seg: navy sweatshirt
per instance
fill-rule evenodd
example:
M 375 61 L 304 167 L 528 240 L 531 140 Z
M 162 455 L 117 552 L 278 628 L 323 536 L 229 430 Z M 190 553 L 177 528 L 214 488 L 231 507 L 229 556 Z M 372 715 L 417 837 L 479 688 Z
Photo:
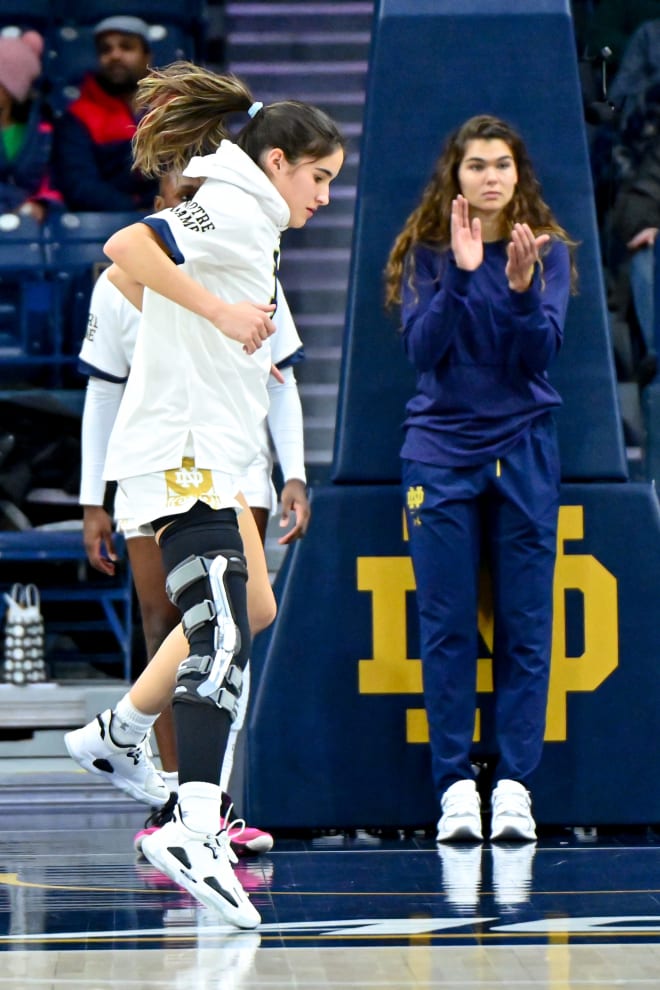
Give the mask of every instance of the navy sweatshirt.
M 406 406 L 405 435 L 401 457 L 444 466 L 476 466 L 503 455 L 510 450 L 534 419 L 562 403 L 560 397 L 547 378 L 547 368 L 560 349 L 570 286 L 570 261 L 567 246 L 561 241 L 550 242 L 528 290 L 519 294 L 509 289 L 504 271 L 506 263 L 506 241 L 485 243 L 483 264 L 472 273 L 457 268 L 451 251 L 439 251 L 422 245 L 415 248 L 413 285 L 404 278 L 402 306 L 403 341 L 406 354 L 417 371 L 417 392 Z

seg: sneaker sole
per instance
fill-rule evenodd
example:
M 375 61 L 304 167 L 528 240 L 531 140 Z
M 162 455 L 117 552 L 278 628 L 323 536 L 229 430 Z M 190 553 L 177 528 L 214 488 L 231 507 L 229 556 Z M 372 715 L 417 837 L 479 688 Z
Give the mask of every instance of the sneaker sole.
M 260 924 L 261 918 L 256 908 L 250 903 L 251 912 L 248 914 L 244 912 L 239 914 L 221 895 L 216 894 L 210 889 L 205 887 L 187 874 L 181 863 L 160 847 L 156 841 L 152 841 L 152 836 L 145 836 L 141 844 L 142 855 L 154 866 L 168 877 L 175 883 L 182 887 L 205 906 L 218 913 L 226 923 L 244 930 L 254 929 Z
M 82 752 L 75 748 L 75 744 L 71 738 L 76 733 L 69 733 L 64 736 L 65 745 L 71 759 L 88 772 L 103 778 L 115 787 L 140 802 L 155 808 L 159 806 L 159 799 L 123 778 L 100 768 L 95 763 L 96 757 L 91 754 Z M 167 798 L 160 800 L 160 804 L 165 804 Z
M 237 856 L 243 857 L 251 855 L 261 855 L 270 852 L 274 844 L 272 836 L 264 834 L 264 835 L 245 841 L 239 839 L 235 840 L 230 838 L 230 843 L 233 850 Z
M 453 831 L 441 836 L 439 832 L 436 838 L 436 842 L 479 842 L 483 841 L 483 834 L 468 825 L 457 826 Z
M 537 836 L 535 830 L 526 830 L 514 824 L 504 824 L 496 831 L 492 831 L 490 837 L 492 841 L 521 842 L 533 842 L 537 840 Z

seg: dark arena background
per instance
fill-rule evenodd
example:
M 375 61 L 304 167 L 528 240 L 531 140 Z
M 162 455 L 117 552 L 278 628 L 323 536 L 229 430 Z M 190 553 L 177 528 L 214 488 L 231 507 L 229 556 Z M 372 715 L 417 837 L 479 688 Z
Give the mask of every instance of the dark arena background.
M 652 988 L 660 983 L 660 814 L 658 634 L 660 519 L 655 481 L 660 463 L 657 377 L 623 382 L 612 338 L 592 156 L 599 121 L 585 94 L 585 72 L 601 86 L 607 58 L 580 43 L 606 1 L 569 4 L 568 0 L 366 0 L 193 3 L 33 3 L 0 4 L 0 26 L 36 27 L 48 41 L 43 66 L 56 116 L 82 69 L 92 26 L 109 13 L 136 14 L 162 30 L 153 46 L 162 65 L 183 54 L 244 77 L 264 103 L 286 96 L 312 100 L 339 118 L 349 137 L 347 162 L 324 217 L 284 236 L 281 278 L 309 358 L 298 376 L 306 424 L 313 516 L 307 536 L 282 554 L 276 517 L 272 517 L 266 549 L 279 607 L 276 623 L 254 641 L 251 706 L 232 789 L 242 816 L 276 836 L 270 854 L 240 860 L 236 869 L 264 921 L 253 933 L 230 929 L 133 852 L 132 839 L 148 811 L 67 760 L 61 736 L 122 696 L 142 648 L 128 567 L 104 583 L 86 568 L 74 480 L 57 504 L 16 495 L 19 466 L 10 453 L 0 467 L 4 521 L 0 537 L 0 579 L 6 592 L 16 581 L 36 583 L 41 593 L 49 680 L 44 684 L 0 686 L 0 950 L 0 990 L 43 988 L 371 988 Z M 522 132 L 554 214 L 578 242 L 579 292 L 570 302 L 563 350 L 550 375 L 564 401 L 558 416 L 562 467 L 552 662 L 545 751 L 533 790 L 538 843 L 437 846 L 412 573 L 402 510 L 398 457 L 404 406 L 414 384 L 393 320 L 384 314 L 382 273 L 393 239 L 421 194 L 447 131 L 477 112 L 502 116 Z M 65 213 L 40 228 L 0 223 L 0 434 L 47 437 L 74 474 L 83 382 L 74 368 L 92 280 L 105 262 L 100 245 L 127 217 Z M 492 750 L 492 618 L 484 573 L 474 759 L 487 769 Z

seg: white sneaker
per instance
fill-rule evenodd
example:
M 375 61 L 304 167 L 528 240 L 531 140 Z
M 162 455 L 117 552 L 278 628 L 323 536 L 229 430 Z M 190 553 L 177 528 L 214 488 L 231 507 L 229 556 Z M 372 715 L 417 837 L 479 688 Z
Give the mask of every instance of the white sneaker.
M 492 794 L 491 840 L 518 841 L 536 841 L 536 825 L 531 813 L 531 796 L 529 792 L 523 785 L 516 781 L 507 779 L 499 781 Z
M 219 913 L 224 921 L 241 929 L 253 929 L 261 922 L 260 915 L 249 899 L 234 872 L 231 863 L 237 860 L 231 851 L 228 832 L 224 830 L 215 835 L 193 832 L 181 822 L 178 806 L 172 820 L 156 831 L 145 837 L 142 842 L 142 853 L 152 864 L 195 897 L 203 904 Z
M 87 771 L 103 777 L 115 786 L 137 800 L 155 807 L 163 804 L 168 800 L 170 792 L 152 762 L 147 735 L 137 744 L 126 746 L 117 745 L 112 739 L 110 733 L 111 709 L 107 709 L 82 728 L 66 733 L 64 737 L 65 744 L 71 758 Z
M 436 842 L 450 841 L 481 841 L 483 837 L 482 832 L 480 801 L 475 782 L 471 780 L 465 779 L 456 782 L 447 789 L 443 796 L 441 803 L 442 815 L 438 822 Z

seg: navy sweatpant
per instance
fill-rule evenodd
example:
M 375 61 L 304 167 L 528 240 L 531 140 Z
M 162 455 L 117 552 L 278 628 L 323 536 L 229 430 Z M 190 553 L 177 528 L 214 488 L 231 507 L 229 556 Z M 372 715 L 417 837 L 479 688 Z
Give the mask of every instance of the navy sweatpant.
M 403 464 L 403 493 L 406 506 L 410 546 L 417 587 L 425 704 L 429 723 L 434 783 L 439 800 L 448 786 L 460 779 L 473 778 L 470 757 L 476 707 L 477 623 L 479 572 L 482 546 L 488 555 L 493 587 L 495 727 L 499 758 L 494 779 L 514 779 L 526 785 L 541 756 L 545 725 L 552 633 L 552 603 L 559 493 L 559 462 L 554 424 L 550 416 L 542 416 L 502 459 L 478 467 L 452 468 L 406 460 Z

